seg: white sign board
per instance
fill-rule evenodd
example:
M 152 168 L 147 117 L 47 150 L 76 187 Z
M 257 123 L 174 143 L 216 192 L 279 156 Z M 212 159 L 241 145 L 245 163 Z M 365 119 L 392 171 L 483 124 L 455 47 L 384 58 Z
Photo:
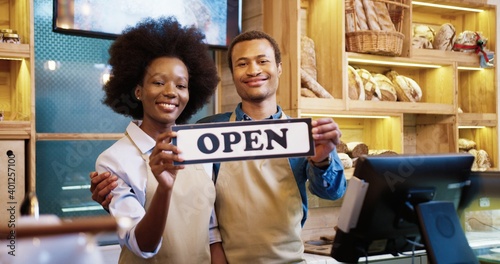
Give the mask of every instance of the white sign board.
M 229 122 L 212 123 L 174 126 L 172 130 L 177 132 L 177 137 L 173 139 L 173 144 L 180 148 L 184 162 L 174 164 L 189 164 L 240 160 L 285 157 L 314 156 L 314 143 L 312 137 L 312 127 L 310 118 L 299 118 L 297 119 L 286 119 L 255 121 Z

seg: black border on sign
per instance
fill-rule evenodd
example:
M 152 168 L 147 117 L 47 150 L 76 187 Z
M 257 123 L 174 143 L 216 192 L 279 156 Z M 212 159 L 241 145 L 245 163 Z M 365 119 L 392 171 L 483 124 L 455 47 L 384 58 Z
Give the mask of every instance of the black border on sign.
M 174 162 L 174 165 L 183 165 L 203 163 L 215 163 L 227 161 L 247 160 L 256 159 L 278 158 L 283 157 L 298 157 L 313 156 L 315 153 L 314 142 L 312 136 L 312 129 L 311 118 L 294 118 L 290 119 L 273 119 L 257 121 L 228 122 L 221 122 L 209 123 L 195 124 L 177 125 L 172 127 L 172 130 L 176 132 L 180 130 L 195 129 L 199 129 L 221 127 L 232 127 L 236 126 L 240 127 L 245 126 L 249 126 L 273 124 L 286 123 L 306 123 L 308 127 L 309 151 L 301 153 L 291 153 L 280 155 L 281 154 L 273 155 L 251 156 L 243 157 L 227 158 L 192 160 L 181 162 Z M 177 142 L 176 138 L 172 138 L 172 144 L 177 146 Z

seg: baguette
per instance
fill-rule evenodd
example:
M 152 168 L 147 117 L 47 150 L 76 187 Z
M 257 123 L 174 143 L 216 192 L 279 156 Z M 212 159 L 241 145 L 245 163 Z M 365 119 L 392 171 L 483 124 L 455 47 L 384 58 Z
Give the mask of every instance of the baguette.
M 396 29 L 391 19 L 391 17 L 386 4 L 382 2 L 374 1 L 374 8 L 377 14 L 378 20 L 378 22 L 382 31 L 396 31 Z
M 333 96 L 329 93 L 311 76 L 303 69 L 300 69 L 302 87 L 309 88 L 317 97 L 324 98 L 333 98 Z
M 362 0 L 354 0 L 354 6 L 356 22 L 356 30 L 362 30 L 360 31 L 368 30 L 369 28 L 367 23 L 367 19 L 365 13 L 363 5 Z
M 375 31 L 380 31 L 382 30 L 379 23 L 379 18 L 376 11 L 375 10 L 375 6 L 373 1 L 371 0 L 362 0 L 362 2 L 366 18 L 367 23 L 370 30 Z

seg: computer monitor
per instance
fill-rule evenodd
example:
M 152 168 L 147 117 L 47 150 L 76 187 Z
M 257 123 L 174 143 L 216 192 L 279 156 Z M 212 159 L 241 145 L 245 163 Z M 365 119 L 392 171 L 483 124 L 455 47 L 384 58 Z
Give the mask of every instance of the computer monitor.
M 427 232 L 429 227 L 424 227 L 423 217 L 433 217 L 425 207 L 420 210 L 416 210 L 422 204 L 435 203 L 439 201 L 453 206 L 450 221 L 445 221 L 446 228 L 451 228 L 459 237 L 463 247 L 464 239 L 469 251 L 465 250 L 469 258 L 472 251 L 468 245 L 461 227 L 455 210 L 461 207 L 461 199 L 462 189 L 470 183 L 469 178 L 474 157 L 470 154 L 454 153 L 452 154 L 413 155 L 372 156 L 365 156 L 358 158 L 354 172 L 354 176 L 349 182 L 339 216 L 338 229 L 333 243 L 331 256 L 340 262 L 355 263 L 361 258 L 373 255 L 388 254 L 396 255 L 416 249 L 426 249 L 422 244 L 427 244 L 427 251 L 429 255 L 430 241 L 435 242 L 437 238 L 429 238 Z M 440 204 L 436 204 L 438 210 L 443 211 Z M 455 229 L 447 224 L 455 224 Z M 460 250 L 453 247 L 454 252 Z

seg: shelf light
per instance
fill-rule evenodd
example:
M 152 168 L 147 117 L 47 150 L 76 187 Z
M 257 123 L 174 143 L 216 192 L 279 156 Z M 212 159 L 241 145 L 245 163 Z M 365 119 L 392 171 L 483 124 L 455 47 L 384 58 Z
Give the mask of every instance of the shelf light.
M 346 115 L 340 114 L 321 114 L 307 113 L 303 113 L 299 115 L 302 117 L 323 117 L 342 118 L 361 118 L 380 119 L 385 119 L 390 118 L 390 116 L 366 115 L 350 115 L 344 114 Z
M 470 67 L 462 66 L 458 66 L 457 69 L 459 70 L 463 70 L 478 71 L 482 70 L 485 68 L 477 67 Z
M 390 61 L 370 60 L 365 59 L 349 58 L 348 61 L 351 62 L 362 63 L 366 63 L 380 65 L 401 66 L 413 67 L 432 68 L 441 68 L 441 66 L 439 65 L 416 63 L 396 62 Z
M 24 58 L 9 57 L 0 57 L 0 60 L 9 60 L 22 61 L 23 59 Z
M 66 208 L 62 208 L 62 212 L 66 213 L 70 212 L 74 212 L 91 211 L 95 211 L 102 210 L 102 206 L 101 205 L 98 205 L 94 206 L 84 206 L 78 207 Z
M 80 185 L 68 186 L 64 186 L 63 185 L 62 190 L 75 190 L 90 189 L 90 185 L 88 184 L 84 185 Z
M 458 129 L 479 129 L 486 128 L 486 126 L 458 126 Z
M 474 12 L 484 12 L 484 10 L 480 9 L 471 8 L 463 7 L 456 6 L 446 5 L 431 3 L 416 1 L 412 1 L 412 5 L 426 6 L 431 7 L 439 8 L 456 10 Z

